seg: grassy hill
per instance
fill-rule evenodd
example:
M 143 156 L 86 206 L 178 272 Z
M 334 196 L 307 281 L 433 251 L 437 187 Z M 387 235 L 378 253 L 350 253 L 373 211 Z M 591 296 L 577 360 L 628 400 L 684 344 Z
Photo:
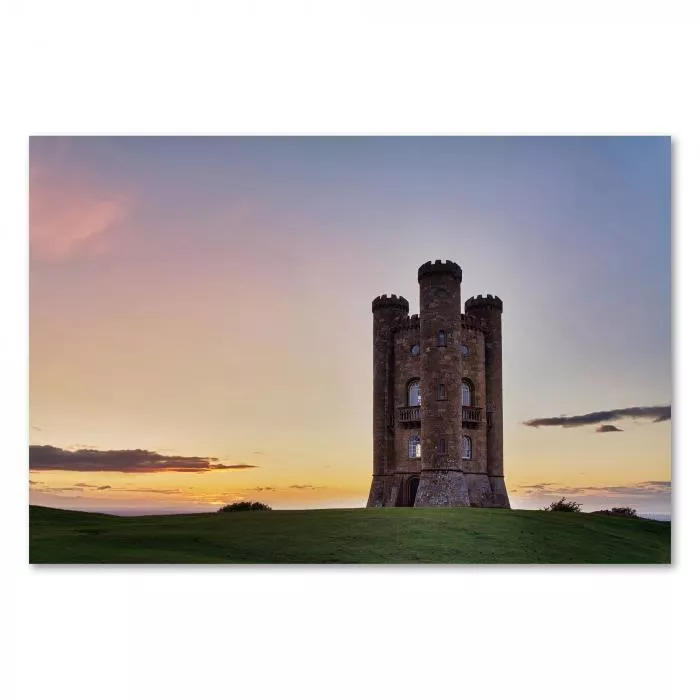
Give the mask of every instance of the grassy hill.
M 124 517 L 30 506 L 30 563 L 502 563 L 670 563 L 671 523 L 587 514 L 495 509 L 351 509 L 251 512 Z

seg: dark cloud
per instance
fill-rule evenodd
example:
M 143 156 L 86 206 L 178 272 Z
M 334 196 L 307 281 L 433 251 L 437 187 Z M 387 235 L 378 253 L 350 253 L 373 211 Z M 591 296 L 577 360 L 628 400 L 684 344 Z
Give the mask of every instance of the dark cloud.
M 258 455 L 263 455 L 266 453 L 262 450 L 255 450 L 253 453 L 253 454 Z
M 174 494 L 181 493 L 180 489 L 137 488 L 125 488 L 113 487 L 110 485 L 102 485 L 80 482 L 68 487 L 61 487 L 43 486 L 38 489 L 38 491 L 55 493 L 65 491 L 101 491 L 110 490 L 114 493 L 145 493 Z M 42 484 L 45 482 L 34 482 L 30 481 L 30 483 L 38 484 Z
M 138 449 L 128 450 L 110 450 L 80 449 L 72 451 L 48 445 L 30 445 L 29 450 L 29 465 L 31 471 L 48 471 L 55 470 L 89 472 L 114 472 L 137 473 L 173 472 L 199 473 L 220 470 L 229 470 L 257 468 L 257 465 L 239 464 L 221 464 L 217 458 L 197 457 L 167 456 L 156 452 Z
M 110 489 L 113 488 L 109 485 L 101 485 L 79 482 L 74 484 L 75 487 L 82 487 L 83 489 L 102 490 Z
M 60 487 L 42 486 L 38 491 L 45 493 L 59 493 L 71 491 L 83 491 L 84 489 L 77 487 Z
M 322 486 L 316 486 L 309 484 L 293 484 L 285 487 L 281 487 L 261 486 L 244 489 L 245 491 L 250 492 L 260 492 L 277 491 L 285 489 L 283 488 L 302 490 L 311 489 L 313 490 L 326 488 Z
M 596 428 L 595 432 L 603 433 L 612 432 L 622 432 L 622 430 L 616 426 L 611 424 L 602 424 Z
M 117 488 L 111 490 L 114 492 L 122 492 L 147 493 L 170 494 L 177 494 L 183 491 L 179 489 L 168 489 L 146 488 Z M 107 486 L 106 488 L 112 488 Z
M 651 419 L 654 423 L 670 420 L 671 416 L 671 405 L 663 405 L 662 406 L 632 407 L 602 411 L 573 416 L 565 416 L 546 418 L 537 418 L 524 421 L 524 424 L 533 427 L 555 426 L 568 427 L 575 427 L 587 425 L 594 425 L 600 423 L 627 418 L 638 418 Z
M 540 483 L 518 487 L 521 489 L 525 489 L 529 491 L 538 491 L 546 489 L 551 486 L 555 486 L 554 482 L 544 482 Z
M 671 481 L 646 481 L 627 485 L 593 486 L 570 487 L 558 486 L 554 483 L 523 485 L 512 490 L 515 492 L 521 492 L 541 496 L 620 496 L 656 496 L 670 494 L 671 486 Z

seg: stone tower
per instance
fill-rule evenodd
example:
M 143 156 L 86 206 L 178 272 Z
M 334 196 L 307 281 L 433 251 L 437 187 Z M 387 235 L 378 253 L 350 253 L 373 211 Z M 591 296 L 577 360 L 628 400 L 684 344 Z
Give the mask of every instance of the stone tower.
M 404 297 L 382 295 L 373 300 L 374 333 L 373 434 L 374 442 L 373 477 L 367 507 L 416 506 L 452 506 L 510 507 L 504 480 L 503 453 L 501 326 L 502 302 L 497 296 L 473 297 L 467 300 L 462 315 L 460 296 L 462 269 L 453 261 L 426 262 L 418 271 L 420 294 L 420 315 L 409 316 L 409 303 Z

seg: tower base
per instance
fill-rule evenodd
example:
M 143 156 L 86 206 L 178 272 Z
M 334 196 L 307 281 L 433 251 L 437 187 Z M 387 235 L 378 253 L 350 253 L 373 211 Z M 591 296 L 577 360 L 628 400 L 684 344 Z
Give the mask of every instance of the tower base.
M 412 494 L 415 494 L 415 490 L 411 493 L 410 486 L 410 482 L 415 480 L 417 483 L 417 475 L 405 474 L 398 474 L 374 475 L 367 504 L 367 508 L 378 507 L 392 507 L 409 506 L 413 505 L 412 500 Z
M 492 488 L 487 474 L 483 473 L 467 473 L 465 476 L 469 493 L 470 505 L 473 507 L 492 507 L 494 503 Z
M 385 506 L 387 500 L 386 487 L 389 483 L 389 479 L 384 475 L 374 475 L 372 481 L 369 495 L 367 505 L 368 508 Z
M 503 478 L 480 473 L 466 473 L 459 471 L 440 471 L 436 470 L 410 474 L 394 474 L 374 475 L 366 508 L 411 506 L 416 507 L 485 507 L 510 509 L 509 499 Z M 417 490 L 411 488 L 410 483 L 419 479 Z
M 457 507 L 470 505 L 468 486 L 465 473 L 458 471 L 422 471 L 414 505 L 416 507 Z
M 509 509 L 511 508 L 503 476 L 489 476 L 489 480 L 491 485 L 491 489 L 493 493 L 493 507 Z

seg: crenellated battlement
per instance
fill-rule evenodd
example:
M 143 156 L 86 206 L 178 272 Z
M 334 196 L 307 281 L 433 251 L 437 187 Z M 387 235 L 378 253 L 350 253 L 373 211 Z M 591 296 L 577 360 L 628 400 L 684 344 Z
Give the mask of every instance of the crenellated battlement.
M 465 303 L 465 313 L 469 309 L 477 308 L 486 306 L 490 306 L 496 308 L 500 311 L 503 311 L 503 302 L 498 296 L 494 296 L 488 293 L 486 296 L 482 295 L 474 296 L 468 299 Z
M 385 294 L 377 297 L 372 302 L 372 312 L 375 312 L 377 309 L 387 307 L 397 307 L 403 309 L 408 313 L 409 307 L 409 302 L 402 296 L 398 296 L 394 294 L 390 295 L 391 296 Z
M 484 332 L 488 329 L 488 325 L 487 321 L 479 317 L 469 314 L 461 314 L 461 327 L 464 329 L 469 329 Z
M 418 313 L 400 321 L 395 327 L 396 331 L 403 330 L 416 330 L 420 328 L 420 319 Z
M 443 261 L 438 259 L 434 262 L 429 261 L 420 266 L 418 273 L 418 282 L 420 283 L 422 279 L 428 275 L 450 273 L 458 282 L 462 282 L 462 268 L 456 263 L 449 260 Z

